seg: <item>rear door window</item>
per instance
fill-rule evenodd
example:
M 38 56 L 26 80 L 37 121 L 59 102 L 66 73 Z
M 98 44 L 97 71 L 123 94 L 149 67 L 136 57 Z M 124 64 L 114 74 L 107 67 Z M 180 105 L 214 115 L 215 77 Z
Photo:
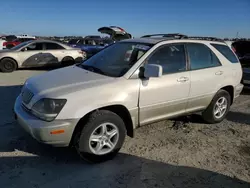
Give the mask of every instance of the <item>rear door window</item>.
M 232 63 L 239 63 L 239 60 L 238 59 L 232 51 L 227 45 L 215 44 L 211 43 L 211 45 L 215 48 L 226 58 Z

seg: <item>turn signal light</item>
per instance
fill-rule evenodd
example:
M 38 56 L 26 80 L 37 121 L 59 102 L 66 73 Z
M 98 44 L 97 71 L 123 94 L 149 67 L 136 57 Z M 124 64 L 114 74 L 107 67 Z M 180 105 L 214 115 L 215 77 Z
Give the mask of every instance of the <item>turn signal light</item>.
M 65 132 L 64 130 L 53 130 L 55 131 L 51 131 L 50 134 L 61 134 Z

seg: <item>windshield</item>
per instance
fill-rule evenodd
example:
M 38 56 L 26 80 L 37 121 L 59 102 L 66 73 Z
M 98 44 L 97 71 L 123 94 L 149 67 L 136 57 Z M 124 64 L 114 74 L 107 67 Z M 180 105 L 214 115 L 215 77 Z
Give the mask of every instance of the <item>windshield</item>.
M 115 44 L 114 44 L 100 51 L 100 52 L 83 62 L 80 66 L 81 67 L 85 69 L 105 75 L 113 77 L 120 77 L 124 75 L 145 53 L 153 46 L 152 44 L 140 43 L 124 42 L 120 42 Z
M 20 44 L 10 49 L 14 50 L 17 50 L 28 44 L 32 42 L 33 41 L 29 41 L 21 43 Z

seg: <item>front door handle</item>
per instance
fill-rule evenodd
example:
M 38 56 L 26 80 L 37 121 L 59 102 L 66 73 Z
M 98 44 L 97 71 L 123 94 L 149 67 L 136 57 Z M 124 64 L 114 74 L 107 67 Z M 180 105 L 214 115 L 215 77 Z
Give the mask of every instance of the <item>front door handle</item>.
M 222 75 L 223 73 L 223 71 L 219 71 L 214 74 L 218 75 Z
M 187 77 L 181 77 L 176 80 L 179 82 L 185 82 L 189 80 L 189 78 Z

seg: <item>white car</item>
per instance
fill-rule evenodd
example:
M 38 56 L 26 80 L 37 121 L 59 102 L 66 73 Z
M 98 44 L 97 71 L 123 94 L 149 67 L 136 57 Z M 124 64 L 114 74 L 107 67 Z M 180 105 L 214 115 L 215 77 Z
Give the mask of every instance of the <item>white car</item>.
M 82 49 L 73 48 L 67 45 L 58 42 L 47 40 L 35 40 L 31 41 L 24 42 L 10 49 L 6 50 L 0 51 L 0 71 L 9 73 L 14 71 L 20 68 L 30 68 L 50 66 L 67 65 L 71 65 L 83 60 L 85 57 L 85 53 L 80 50 Z
M 235 99 L 241 93 L 243 86 L 240 82 L 242 77 L 242 69 L 238 59 L 229 47 L 223 41 L 197 40 L 199 39 L 168 37 L 152 38 L 148 36 L 144 38 L 123 40 L 104 49 L 81 64 L 52 71 L 29 78 L 25 83 L 21 92 L 16 100 L 14 108 L 17 120 L 22 127 L 40 142 L 56 146 L 74 146 L 83 159 L 93 162 L 100 162 L 113 158 L 122 146 L 126 135 L 133 137 L 135 128 L 151 123 L 169 118 L 200 112 L 204 120 L 209 123 L 217 123 L 223 121 Z
M 3 43 L 7 41 L 4 41 L 6 40 L 0 39 L 0 50 L 4 49 L 3 48 Z

